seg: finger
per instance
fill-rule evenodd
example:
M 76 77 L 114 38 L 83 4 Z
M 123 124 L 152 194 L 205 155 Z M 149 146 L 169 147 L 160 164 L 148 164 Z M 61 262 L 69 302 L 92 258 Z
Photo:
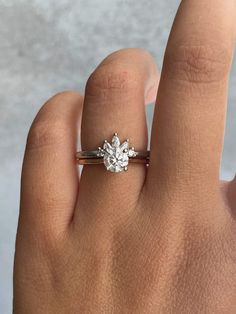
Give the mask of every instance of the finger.
M 153 85 L 151 85 L 150 89 L 146 91 L 145 98 L 145 103 L 146 105 L 150 104 L 155 103 L 157 97 L 157 93 L 159 85 L 160 77 L 159 72 L 157 72 L 157 67 L 156 69 L 156 73 L 154 77 L 153 78 Z
M 34 121 L 29 132 L 24 159 L 22 174 L 21 206 L 20 213 L 20 225 L 26 229 L 29 225 L 31 230 L 36 230 L 59 232 L 63 231 L 70 221 L 73 213 L 78 191 L 78 178 L 77 167 L 75 161 L 75 157 L 78 127 L 80 120 L 82 108 L 82 96 L 74 92 L 64 92 L 53 97 L 41 108 Z
M 221 187 L 222 193 L 226 202 L 231 210 L 231 214 L 234 219 L 236 219 L 236 175 L 233 180 L 229 182 L 223 182 L 221 183 L 222 189 Z
M 232 60 L 235 36 L 236 12 L 236 1 L 232 0 L 223 1 L 219 0 L 194 0 L 190 1 L 184 0 L 181 4 L 175 20 L 168 44 L 157 98 L 158 106 L 155 110 L 151 146 L 151 164 L 149 169 L 148 184 L 162 186 L 165 181 L 172 189 L 179 184 L 191 190 L 196 187 L 202 193 L 201 186 L 206 191 L 214 186 L 218 186 L 219 170 L 223 140 L 229 73 Z M 200 186 L 195 182 L 201 182 Z
M 125 49 L 112 54 L 102 62 L 88 80 L 86 88 L 82 122 L 82 146 L 83 150 L 93 150 L 102 145 L 106 138 L 109 142 L 114 132 L 118 132 L 122 142 L 128 138 L 131 146 L 134 146 L 136 150 L 141 151 L 146 150 L 147 144 L 147 132 L 145 112 L 145 95 L 150 101 L 150 97 L 158 82 L 158 77 L 156 67 L 152 57 L 146 51 L 139 49 Z M 106 171 L 104 165 L 90 165 L 84 166 L 81 178 L 79 201 L 79 208 L 96 209 L 106 212 L 106 208 L 110 209 L 114 212 L 123 202 L 127 204 L 127 211 L 129 206 L 130 202 L 134 203 L 138 197 L 143 184 L 146 173 L 146 167 L 142 165 L 135 165 L 133 164 L 128 166 L 128 172 L 113 173 Z

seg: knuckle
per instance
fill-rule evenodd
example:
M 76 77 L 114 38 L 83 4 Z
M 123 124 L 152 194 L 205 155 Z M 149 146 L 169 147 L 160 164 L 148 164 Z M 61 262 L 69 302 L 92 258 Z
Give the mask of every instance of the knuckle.
M 27 146 L 26 144 L 27 150 L 28 150 L 40 148 L 47 146 L 58 145 L 64 140 L 68 131 L 68 128 L 63 121 L 59 120 L 48 119 L 46 120 L 35 120 L 32 125 L 29 132 L 27 139 Z
M 136 89 L 139 81 L 139 76 L 137 72 L 136 72 L 131 69 L 131 71 L 127 69 L 127 66 L 119 64 L 112 63 L 102 65 L 96 70 L 92 73 L 87 82 L 86 87 L 86 94 L 90 96 L 106 96 L 107 93 L 111 92 L 120 91 L 124 92 Z
M 230 68 L 232 57 L 231 50 L 227 47 L 222 44 L 216 43 L 218 44 L 200 45 L 185 45 L 174 47 L 170 50 L 167 51 L 166 57 L 166 61 L 168 73 L 171 73 L 172 78 L 175 79 L 185 81 L 192 83 L 211 83 L 221 81 L 227 78 Z

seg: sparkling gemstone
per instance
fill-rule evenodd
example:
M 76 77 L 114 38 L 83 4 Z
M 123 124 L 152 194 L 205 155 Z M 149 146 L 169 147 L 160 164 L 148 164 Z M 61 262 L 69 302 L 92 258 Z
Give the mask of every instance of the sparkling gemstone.
M 103 149 L 105 151 L 108 153 L 112 153 L 111 154 L 113 153 L 113 149 L 112 145 L 108 142 L 106 142 L 108 141 L 104 142 Z
M 123 150 L 128 150 L 129 149 L 129 145 L 128 141 L 125 141 L 121 146 L 120 144 L 120 149 Z
M 125 153 L 124 151 L 120 150 L 120 148 L 118 147 L 113 147 L 113 151 L 105 152 L 104 157 L 104 164 L 107 170 L 111 171 L 112 172 L 119 172 L 124 171 L 128 164 L 129 157 L 128 156 L 128 152 Z
M 112 146 L 115 147 L 119 147 L 120 145 L 120 141 L 118 136 L 116 135 L 118 134 L 114 134 L 113 138 L 112 139 Z
M 122 144 L 121 145 L 120 140 L 117 134 L 114 134 L 111 145 L 109 142 L 105 141 L 102 151 L 104 162 L 106 169 L 112 172 L 121 172 L 127 170 L 128 165 L 129 161 L 129 157 L 132 153 L 130 154 L 131 149 L 129 149 L 129 145 L 127 140 Z
M 129 149 L 128 155 L 129 157 L 133 157 L 137 156 L 137 152 L 134 151 L 134 149 Z

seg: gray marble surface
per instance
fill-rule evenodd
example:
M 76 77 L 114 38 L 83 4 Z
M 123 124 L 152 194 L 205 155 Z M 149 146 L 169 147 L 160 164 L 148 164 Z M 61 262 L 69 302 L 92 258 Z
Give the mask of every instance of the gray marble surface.
M 0 0 L 0 132 L 0 268 L 0 314 L 6 314 L 11 313 L 12 292 L 12 272 L 15 236 L 18 214 L 20 175 L 22 159 L 27 132 L 33 118 L 44 101 L 52 95 L 62 90 L 73 89 L 83 91 L 86 79 L 95 66 L 109 53 L 122 47 L 143 47 L 152 52 L 161 68 L 164 49 L 175 12 L 180 1 L 174 0 L 112 0 Z M 226 137 L 222 166 L 222 178 L 229 179 L 234 176 L 236 164 L 236 151 L 235 138 L 236 124 L 236 68 L 234 64 L 231 78 Z M 151 109 L 149 109 L 149 121 L 151 116 Z

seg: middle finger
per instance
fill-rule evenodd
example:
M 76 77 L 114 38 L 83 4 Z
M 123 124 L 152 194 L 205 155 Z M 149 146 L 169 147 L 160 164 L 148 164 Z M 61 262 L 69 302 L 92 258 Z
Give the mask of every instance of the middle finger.
M 151 191 L 163 189 L 169 194 L 170 188 L 179 195 L 179 187 L 193 191 L 197 186 L 197 191 L 201 193 L 203 187 L 204 191 L 211 191 L 214 186 L 218 190 L 219 170 L 223 138 L 229 74 L 235 38 L 236 5 L 235 0 L 207 0 L 183 0 L 176 17 L 167 47 L 157 100 L 158 104 L 155 111 L 152 134 L 151 151 L 152 151 L 150 167 L 147 181 Z M 158 185 L 158 189 L 152 189 L 154 185 Z

